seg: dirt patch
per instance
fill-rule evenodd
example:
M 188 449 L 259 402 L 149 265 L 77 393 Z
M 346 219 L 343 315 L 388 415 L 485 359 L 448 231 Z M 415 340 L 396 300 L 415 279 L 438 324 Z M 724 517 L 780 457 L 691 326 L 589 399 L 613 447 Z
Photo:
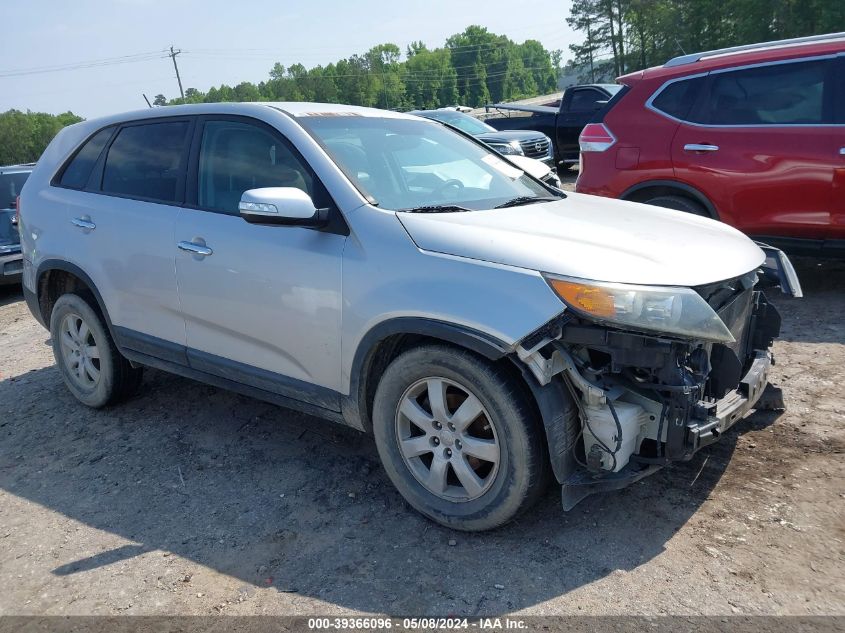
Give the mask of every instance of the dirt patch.
M 160 372 L 148 371 L 141 395 L 119 407 L 93 412 L 77 404 L 65 389 L 54 366 L 46 332 L 30 317 L 18 291 L 0 291 L 0 614 L 213 614 L 456 613 L 469 615 L 514 612 L 541 614 L 845 614 L 845 459 L 845 321 L 845 264 L 798 261 L 806 299 L 774 298 L 784 317 L 783 339 L 777 342 L 773 381 L 784 388 L 789 409 L 785 414 L 755 413 L 690 462 L 676 465 L 621 492 L 587 499 L 569 513 L 562 513 L 556 488 L 531 513 L 503 529 L 480 535 L 455 534 L 418 517 L 389 485 L 368 437 L 315 419 Z

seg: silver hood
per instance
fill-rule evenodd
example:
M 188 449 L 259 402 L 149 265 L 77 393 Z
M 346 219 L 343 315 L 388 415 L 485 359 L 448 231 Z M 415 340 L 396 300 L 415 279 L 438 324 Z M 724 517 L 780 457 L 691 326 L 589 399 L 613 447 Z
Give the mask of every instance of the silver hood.
M 726 224 L 673 210 L 568 192 L 566 200 L 501 209 L 451 213 L 396 213 L 418 248 L 424 250 L 592 280 L 650 285 L 695 286 L 736 277 L 759 267 L 765 259 L 764 253 L 746 236 Z

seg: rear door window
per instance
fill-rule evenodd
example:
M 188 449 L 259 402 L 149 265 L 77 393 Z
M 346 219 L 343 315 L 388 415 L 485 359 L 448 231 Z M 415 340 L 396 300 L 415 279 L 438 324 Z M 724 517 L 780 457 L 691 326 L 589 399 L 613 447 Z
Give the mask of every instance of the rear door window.
M 605 94 L 599 90 L 588 88 L 575 90 L 570 100 L 569 107 L 569 112 L 587 112 L 600 109 L 610 98 Z
M 81 189 L 85 187 L 93 169 L 103 149 L 113 133 L 113 128 L 106 128 L 93 135 L 82 147 L 66 167 L 60 179 L 60 186 L 76 189 Z
M 189 121 L 168 121 L 127 126 L 120 130 L 109 148 L 103 173 L 102 192 L 167 203 L 179 202 L 181 197 L 178 184 L 183 181 L 184 162 L 189 136 Z
M 830 60 L 815 60 L 803 62 L 781 63 L 731 71 L 711 73 L 708 91 L 699 111 L 693 117 L 694 121 L 713 125 L 791 125 L 824 124 L 833 122 L 832 82 L 827 79 L 832 67 Z

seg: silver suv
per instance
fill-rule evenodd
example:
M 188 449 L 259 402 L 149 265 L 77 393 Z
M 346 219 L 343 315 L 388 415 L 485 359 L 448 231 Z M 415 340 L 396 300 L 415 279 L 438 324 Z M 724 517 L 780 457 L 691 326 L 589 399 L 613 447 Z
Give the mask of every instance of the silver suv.
M 590 493 L 620 488 L 711 443 L 755 406 L 764 390 L 780 318 L 760 289 L 771 284 L 801 294 L 789 262 L 779 251 L 762 249 L 739 232 L 712 220 L 652 207 L 562 192 L 543 184 L 477 141 L 415 116 L 348 106 L 301 103 L 255 103 L 168 107 L 85 122 L 63 129 L 46 150 L 23 190 L 20 205 L 25 297 L 34 316 L 50 330 L 55 358 L 68 389 L 91 408 L 113 404 L 137 389 L 147 365 L 337 421 L 373 435 L 388 476 L 411 505 L 441 524 L 464 530 L 485 530 L 504 524 L 535 501 L 552 475 L 561 486 L 566 510 Z

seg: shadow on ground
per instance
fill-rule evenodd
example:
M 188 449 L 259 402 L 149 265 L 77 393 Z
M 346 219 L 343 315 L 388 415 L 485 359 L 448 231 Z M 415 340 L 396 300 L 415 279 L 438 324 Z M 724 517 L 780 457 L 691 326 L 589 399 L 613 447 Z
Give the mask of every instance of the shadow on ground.
M 567 593 L 619 570 L 632 570 L 658 556 L 676 532 L 696 512 L 720 480 L 741 435 L 759 433 L 775 420 L 775 414 L 755 413 L 689 462 L 675 465 L 623 491 L 586 499 L 569 513 L 562 513 L 556 486 L 535 509 L 512 524 L 489 534 L 465 534 L 448 531 L 420 517 L 406 505 L 384 475 L 371 439 L 354 431 L 158 371 L 148 371 L 141 395 L 118 407 L 100 411 L 86 410 L 68 395 L 54 366 L 0 382 L 0 488 L 93 527 L 123 537 L 132 543 L 79 560 L 59 561 L 52 573 L 62 576 L 81 574 L 154 550 L 169 551 L 247 583 L 295 592 L 347 608 L 372 612 L 489 614 L 521 609 Z M 842 341 L 840 313 L 845 265 L 807 261 L 798 264 L 808 298 L 803 301 L 775 299 L 784 316 L 785 334 L 789 340 Z M 0 292 L 0 304 L 10 295 Z
M 562 512 L 555 487 L 532 513 L 493 533 L 463 534 L 443 529 L 416 515 L 394 490 L 381 469 L 372 441 L 357 432 L 153 370 L 148 373 L 142 395 L 114 409 L 87 411 L 67 394 L 53 366 L 0 383 L 0 403 L 15 403 L 10 416 L 5 404 L 0 429 L 0 488 L 132 543 L 87 558 L 61 563 L 51 572 L 65 577 L 88 572 L 151 550 L 165 550 L 255 585 L 296 592 L 348 608 L 374 612 L 487 614 L 524 608 L 561 595 L 617 570 L 630 570 L 654 558 L 708 496 L 729 461 L 739 434 L 761 430 L 774 417 L 757 413 L 689 463 L 674 466 L 624 491 L 586 499 L 568 514 Z
M 788 341 L 818 343 L 845 343 L 845 321 L 842 317 L 845 312 L 845 261 L 807 258 L 792 258 L 795 267 L 804 291 L 804 299 L 792 299 L 776 291 L 767 293 L 785 318 L 780 339 Z
M 5 284 L 0 286 L 0 307 L 8 305 L 23 300 L 22 287 L 20 284 Z

